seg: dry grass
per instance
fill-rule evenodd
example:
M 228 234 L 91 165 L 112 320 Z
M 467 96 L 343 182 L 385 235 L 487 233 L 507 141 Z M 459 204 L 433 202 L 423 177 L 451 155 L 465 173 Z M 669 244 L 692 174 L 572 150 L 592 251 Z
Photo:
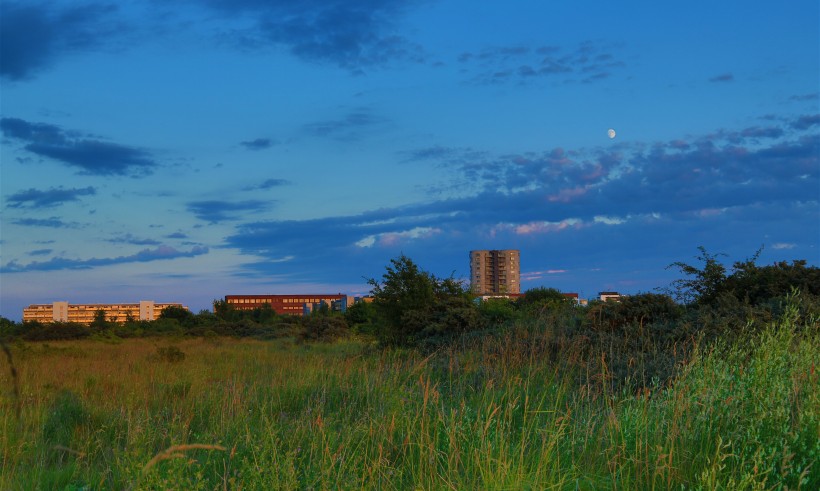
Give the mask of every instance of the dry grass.
M 819 349 L 817 332 L 798 339 L 785 330 L 762 339 L 755 350 L 702 355 L 675 385 L 657 392 L 610 394 L 595 389 L 594 379 L 607 374 L 589 373 L 589 384 L 578 386 L 576 374 L 562 374 L 548 357 L 549 332 L 488 339 L 466 349 L 443 351 L 427 356 L 400 350 L 362 354 L 362 346 L 353 341 L 329 346 L 219 339 L 217 343 L 191 339 L 173 342 L 185 359 L 172 364 L 156 354 L 169 340 L 136 339 L 114 344 L 86 340 L 13 347 L 22 403 L 20 425 L 14 415 L 15 397 L 3 397 L 0 406 L 1 488 L 188 489 L 608 489 L 667 489 L 675 487 L 771 488 L 779 485 L 810 490 L 819 477 L 817 433 L 820 428 Z M 12 376 L 3 371 L 0 387 L 12 387 Z M 761 400 L 762 391 L 783 396 Z M 759 367 L 752 374 L 742 367 Z

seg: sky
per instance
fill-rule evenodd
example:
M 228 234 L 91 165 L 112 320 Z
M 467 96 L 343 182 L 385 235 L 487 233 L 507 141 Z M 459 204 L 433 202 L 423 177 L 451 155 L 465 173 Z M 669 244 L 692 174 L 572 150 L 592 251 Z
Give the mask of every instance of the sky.
M 681 276 L 670 264 L 678 260 L 695 264 L 699 245 L 730 263 L 748 258 L 762 247 L 759 264 L 798 259 L 820 265 L 820 15 L 817 1 L 578 2 L 422 0 L 336 0 L 0 1 L 0 315 L 19 321 L 25 305 L 63 300 L 75 303 L 182 302 L 196 312 L 229 294 L 320 293 L 367 294 L 367 278 L 380 278 L 391 258 L 404 254 L 435 275 L 468 279 L 470 249 L 520 249 L 523 289 L 546 286 L 592 298 L 600 291 L 649 292 Z

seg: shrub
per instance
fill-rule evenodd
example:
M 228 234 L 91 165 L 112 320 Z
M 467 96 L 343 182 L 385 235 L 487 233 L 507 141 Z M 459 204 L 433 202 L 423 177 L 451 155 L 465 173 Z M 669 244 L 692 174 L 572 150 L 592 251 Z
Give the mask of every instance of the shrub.
M 331 342 L 349 335 L 349 329 L 344 317 L 337 315 L 329 315 L 317 313 L 304 317 L 304 327 L 299 335 L 299 339 L 303 341 L 308 341 Z
M 600 329 L 608 329 L 612 330 L 621 329 L 628 325 L 633 324 L 641 327 L 658 322 L 667 322 L 679 319 L 682 314 L 682 310 L 670 296 L 664 294 L 645 293 L 622 297 L 619 302 L 612 302 L 596 303 L 588 308 L 587 317 L 593 327 Z
M 186 357 L 185 353 L 175 346 L 168 346 L 166 347 L 157 347 L 157 356 L 160 360 L 172 363 L 182 362 Z
M 438 341 L 454 338 L 458 334 L 481 326 L 480 317 L 474 314 L 477 309 L 471 300 L 471 295 L 461 282 L 451 278 L 438 278 L 434 275 L 421 269 L 407 257 L 402 255 L 392 260 L 380 282 L 374 279 L 370 279 L 380 339 L 383 344 L 396 345 L 421 345 L 426 337 L 434 338 Z
M 504 325 L 516 318 L 515 304 L 507 298 L 491 298 L 480 302 L 478 306 L 478 310 L 485 323 L 492 327 L 499 327 Z

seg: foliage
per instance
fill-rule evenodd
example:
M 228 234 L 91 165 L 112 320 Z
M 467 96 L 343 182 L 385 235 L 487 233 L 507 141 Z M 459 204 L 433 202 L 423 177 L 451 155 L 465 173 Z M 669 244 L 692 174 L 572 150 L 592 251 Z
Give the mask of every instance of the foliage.
M 402 255 L 391 260 L 381 280 L 371 279 L 367 282 L 372 286 L 373 303 L 376 312 L 380 340 L 386 345 L 414 345 L 424 342 L 426 338 L 440 342 L 453 337 L 468 330 L 478 328 L 478 318 L 469 292 L 462 283 L 452 278 L 439 278 L 432 274 L 421 269 L 407 256 Z
M 180 348 L 176 346 L 165 346 L 163 347 L 158 347 L 156 351 L 157 358 L 163 361 L 172 363 L 176 363 L 180 362 L 184 360 L 186 356 L 184 352 Z
M 193 325 L 195 320 L 194 314 L 184 307 L 172 305 L 164 308 L 160 314 L 159 319 L 172 319 L 177 321 L 181 325 L 186 326 Z
M 663 294 L 644 293 L 635 295 L 624 296 L 617 302 L 594 302 L 587 311 L 587 318 L 593 328 L 614 330 L 623 328 L 629 325 L 637 325 L 641 327 L 655 323 L 665 323 L 675 321 L 681 317 L 683 312 L 680 306 L 676 304 L 670 296 Z
M 516 304 L 520 307 L 525 308 L 547 308 L 566 305 L 572 301 L 558 290 L 554 288 L 541 287 L 537 287 L 525 291 L 524 295 L 516 300 Z
M 348 336 L 349 334 L 348 324 L 343 316 L 338 314 L 331 314 L 326 311 L 319 311 L 303 317 L 303 329 L 299 334 L 300 341 L 332 342 Z
M 94 312 L 93 319 L 89 327 L 90 327 L 92 331 L 102 331 L 107 329 L 111 327 L 113 323 L 109 321 L 106 317 L 105 310 L 99 309 Z
M 820 267 L 807 267 L 807 260 L 795 260 L 790 263 L 782 261 L 766 266 L 757 266 L 752 259 L 747 261 L 734 263 L 733 274 L 727 278 L 725 289 L 739 299 L 747 301 L 753 305 L 760 305 L 772 299 L 781 299 L 787 297 L 795 288 L 805 295 L 820 296 Z
M 514 320 L 517 316 L 514 302 L 506 298 L 488 298 L 487 300 L 483 300 L 479 303 L 478 308 L 480 314 L 488 326 L 498 328 L 504 326 Z
M 88 327 L 77 323 L 67 323 L 57 322 L 45 324 L 35 321 L 23 322 L 19 337 L 27 341 L 61 340 L 78 339 L 88 337 L 91 333 Z
M 333 344 L 295 345 L 286 339 L 264 342 L 226 338 L 219 344 L 184 338 L 176 345 L 189 356 L 170 370 L 154 363 L 155 340 L 133 339 L 114 346 L 86 340 L 27 345 L 27 352 L 14 351 L 26 407 L 18 421 L 4 391 L 0 396 L 0 450 L 4 456 L 1 489 L 787 489 L 818 489 L 820 445 L 816 436 L 820 430 L 820 335 L 817 319 L 803 317 L 793 296 L 783 308 L 783 315 L 745 343 L 702 346 L 690 354 L 679 377 L 637 391 L 626 385 L 617 391 L 600 382 L 611 377 L 611 358 L 595 352 L 572 334 L 597 334 L 583 326 L 546 323 L 547 317 L 517 319 L 514 325 L 429 353 L 407 348 L 368 350 L 357 340 L 341 340 Z M 621 333 L 598 332 L 613 341 L 633 332 L 628 324 Z M 579 351 L 589 350 L 585 364 Z
M 700 254 L 695 258 L 704 263 L 702 269 L 679 261 L 669 265 L 667 269 L 674 267 L 689 278 L 674 280 L 671 286 L 677 299 L 685 304 L 697 303 L 702 304 L 709 304 L 713 302 L 724 288 L 726 279 L 726 268 L 719 262 L 718 257 L 726 254 L 709 254 L 704 247 L 699 245 Z
M 673 281 L 669 290 L 680 301 L 688 305 L 713 306 L 726 301 L 725 296 L 729 295 L 740 301 L 755 306 L 764 304 L 774 299 L 784 299 L 792 290 L 797 289 L 807 295 L 820 296 L 820 268 L 814 266 L 808 267 L 806 260 L 783 261 L 767 266 L 759 266 L 755 263 L 762 251 L 762 247 L 750 258 L 744 261 L 738 261 L 733 264 L 731 273 L 727 274 L 726 268 L 718 261 L 718 257 L 726 254 L 709 254 L 702 245 L 696 258 L 704 263 L 701 267 L 694 266 L 681 262 L 675 262 L 668 267 L 677 267 L 687 278 Z
M 375 319 L 376 313 L 376 309 L 372 302 L 360 301 L 347 307 L 347 309 L 344 315 L 348 325 L 352 327 L 360 325 L 369 324 Z

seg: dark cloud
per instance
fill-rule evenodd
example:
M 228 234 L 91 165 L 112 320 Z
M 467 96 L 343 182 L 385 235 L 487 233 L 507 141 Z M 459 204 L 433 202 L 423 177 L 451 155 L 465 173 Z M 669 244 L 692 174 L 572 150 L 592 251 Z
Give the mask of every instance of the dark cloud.
M 67 202 L 78 201 L 81 196 L 96 195 L 96 190 L 92 187 L 65 189 L 61 187 L 42 191 L 31 188 L 27 190 L 16 193 L 7 198 L 9 207 L 14 208 L 46 208 L 53 207 Z
M 110 239 L 107 239 L 107 242 L 118 244 L 145 245 L 160 245 L 160 242 L 152 239 L 145 239 L 136 237 L 129 233 L 124 235 Z
M 181 232 L 174 232 L 176 233 L 172 233 L 165 236 L 166 238 L 177 239 L 184 239 L 188 238 L 188 235 Z
M 816 114 L 812 115 L 805 115 L 800 117 L 796 120 L 792 122 L 791 127 L 801 130 L 806 130 L 816 125 L 820 124 L 820 114 Z
M 725 82 L 729 82 L 734 81 L 734 77 L 733 74 L 729 73 L 726 73 L 718 75 L 709 78 L 709 82 L 716 83 Z
M 740 132 L 740 136 L 747 138 L 780 138 L 784 133 L 783 129 L 776 127 L 752 127 L 744 129 Z
M 820 92 L 813 92 L 815 93 L 804 94 L 791 96 L 789 99 L 793 101 L 817 101 L 820 97 Z
M 611 76 L 612 72 L 626 65 L 614 55 L 595 43 L 587 41 L 570 50 L 556 46 L 544 46 L 533 49 L 521 46 L 494 47 L 475 52 L 464 52 L 457 58 L 463 67 L 462 71 L 471 75 L 471 82 L 479 84 L 496 84 L 512 82 L 523 83 L 542 78 L 557 80 L 563 83 L 570 82 L 591 83 Z
M 351 112 L 339 119 L 323 121 L 307 124 L 303 126 L 303 132 L 310 136 L 322 138 L 329 138 L 344 141 L 353 141 L 361 139 L 361 131 L 366 128 L 372 128 L 383 122 L 383 120 L 373 115 L 367 110 L 361 109 Z
M 243 190 L 247 191 L 258 190 L 266 190 L 274 188 L 291 184 L 291 182 L 285 179 L 270 178 L 258 184 L 257 184 L 243 188 Z
M 47 255 L 53 252 L 53 249 L 36 249 L 38 250 L 33 250 L 28 253 L 31 256 L 38 256 Z
M 245 147 L 246 149 L 256 151 L 265 149 L 269 148 L 275 144 L 276 142 L 268 138 L 258 138 L 253 140 L 241 142 L 241 145 Z
M 2 24 L 0 31 L 0 76 L 12 80 L 21 80 L 29 78 L 52 63 L 66 53 L 95 47 L 123 32 L 123 25 L 114 23 L 112 16 L 116 10 L 116 5 L 97 3 L 78 3 L 63 7 L 56 7 L 46 2 L 28 1 L 23 2 L 3 1 L 0 5 L 0 17 Z
M 228 31 L 226 35 L 245 48 L 259 48 L 269 45 L 284 46 L 295 56 L 306 61 L 336 65 L 355 73 L 362 73 L 365 69 L 402 61 L 422 62 L 424 58 L 421 48 L 397 34 L 397 22 L 408 8 L 418 2 L 403 0 L 312 0 L 297 2 L 286 0 L 202 0 L 203 4 L 219 10 L 223 15 L 251 20 L 252 28 Z
M 81 169 L 81 174 L 96 175 L 128 175 L 134 177 L 149 174 L 157 164 L 145 150 L 89 138 L 74 132 L 66 131 L 57 126 L 43 123 L 32 123 L 16 118 L 1 118 L 0 128 L 5 136 L 25 143 L 24 148 L 34 154 L 59 161 L 69 166 Z
M 78 224 L 65 222 L 57 217 L 52 217 L 45 219 L 26 218 L 13 220 L 12 223 L 17 225 L 26 226 L 56 228 L 76 228 Z
M 460 149 L 440 146 L 432 146 L 434 147 L 429 147 L 412 150 L 404 153 L 407 154 L 406 161 L 441 160 L 445 160 L 463 153 Z
M 268 201 L 250 200 L 238 202 L 233 202 L 217 200 L 207 200 L 203 201 L 188 202 L 187 209 L 199 219 L 212 223 L 240 219 L 245 212 L 250 213 L 255 213 L 269 209 L 272 202 Z
M 91 269 L 95 267 L 129 263 L 140 263 L 163 260 L 192 257 L 208 253 L 208 247 L 194 247 L 188 251 L 179 251 L 169 246 L 161 246 L 154 249 L 145 249 L 133 255 L 110 258 L 94 258 L 82 260 L 56 257 L 44 262 L 34 262 L 26 264 L 20 264 L 13 260 L 0 269 L 3 273 L 14 273 L 36 271 L 74 270 Z
M 776 127 L 754 127 L 739 131 L 719 131 L 707 137 L 668 141 L 640 148 L 572 151 L 560 148 L 537 153 L 474 157 L 471 150 L 452 147 L 431 147 L 409 152 L 411 158 L 437 161 L 456 178 L 475 183 L 476 189 L 464 196 L 349 215 L 297 221 L 258 221 L 241 224 L 226 240 L 226 246 L 238 249 L 241 253 L 265 258 L 264 262 L 247 264 L 245 275 L 285 274 L 293 280 L 304 271 L 323 267 L 332 268 L 333 274 L 357 276 L 356 265 L 404 252 L 430 256 L 430 250 L 457 258 L 467 249 L 518 244 L 562 245 L 558 250 L 582 251 L 591 255 L 601 255 L 601 244 L 630 242 L 629 233 L 653 238 L 630 246 L 657 255 L 657 247 L 682 239 L 692 248 L 709 242 L 710 237 L 700 237 L 703 229 L 715 233 L 724 228 L 745 237 L 760 229 L 757 219 L 776 228 L 784 216 L 817 230 L 816 214 L 820 211 L 816 192 L 820 184 L 820 134 L 793 134 Z M 353 258 L 340 265 L 339 257 Z M 322 240 L 315 240 L 320 230 Z

